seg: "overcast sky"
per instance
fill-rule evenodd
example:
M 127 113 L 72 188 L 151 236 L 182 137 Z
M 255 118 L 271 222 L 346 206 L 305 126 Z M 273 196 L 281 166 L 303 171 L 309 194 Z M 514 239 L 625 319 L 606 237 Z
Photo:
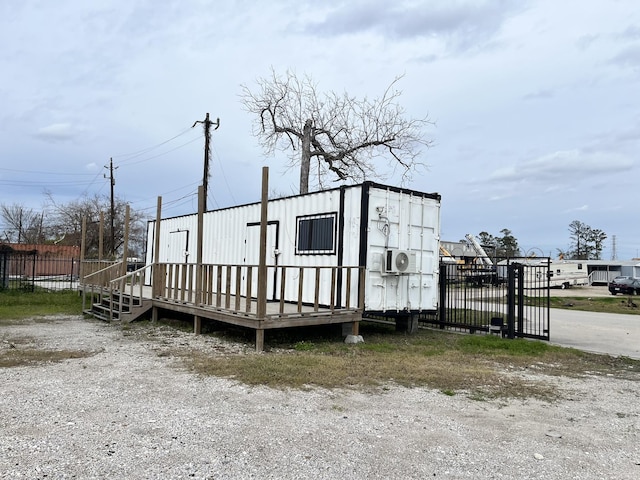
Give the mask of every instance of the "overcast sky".
M 314 77 L 320 91 L 348 92 L 355 97 L 377 97 L 400 74 L 401 103 L 410 117 L 428 117 L 436 123 L 424 132 L 435 144 L 420 156 L 429 169 L 404 186 L 442 195 L 442 240 L 455 241 L 484 230 L 498 236 L 501 229 L 509 228 L 524 249 L 553 255 L 570 245 L 568 225 L 575 219 L 608 233 L 603 258 L 611 259 L 614 235 L 618 259 L 640 257 L 640 10 L 637 0 L 488 0 L 338 1 L 310 2 L 303 0 L 238 1 L 64 0 L 2 0 L 0 8 L 0 203 L 18 203 L 41 211 L 47 190 L 59 203 L 110 191 L 105 167 L 113 156 L 117 195 L 154 218 L 157 195 L 163 195 L 165 217 L 196 211 L 195 193 L 203 175 L 203 128 L 190 128 L 208 112 L 222 124 L 212 135 L 213 147 L 209 208 L 259 201 L 261 166 L 270 166 L 270 190 L 280 193 L 297 194 L 298 172 L 286 170 L 287 154 L 265 156 L 252 133 L 252 118 L 240 104 L 241 85 L 254 88 L 257 78 L 291 70 Z M 396 184 L 399 180 L 392 176 L 382 182 Z

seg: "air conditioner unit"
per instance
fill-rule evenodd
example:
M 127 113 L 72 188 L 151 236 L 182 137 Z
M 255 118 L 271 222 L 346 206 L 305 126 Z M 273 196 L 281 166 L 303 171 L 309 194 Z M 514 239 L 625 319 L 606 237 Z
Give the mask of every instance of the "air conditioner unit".
M 389 274 L 398 274 L 417 273 L 417 263 L 416 252 L 412 252 L 398 249 L 389 249 L 384 253 L 383 272 Z

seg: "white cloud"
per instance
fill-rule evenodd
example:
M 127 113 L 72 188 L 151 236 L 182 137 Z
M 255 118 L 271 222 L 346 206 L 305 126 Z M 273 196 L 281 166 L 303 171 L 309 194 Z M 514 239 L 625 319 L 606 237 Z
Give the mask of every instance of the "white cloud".
M 373 6 L 371 1 L 350 3 L 348 7 L 341 5 L 333 9 L 320 22 L 311 22 L 307 28 L 308 32 L 321 35 L 339 35 L 372 32 L 397 39 L 428 38 L 440 38 L 452 49 L 462 51 L 486 45 L 499 30 L 506 18 L 521 8 L 517 3 L 500 0 L 471 1 L 463 0 L 452 0 L 445 2 L 420 2 L 402 1 L 396 2 L 378 1 Z
M 564 210 L 564 213 L 583 212 L 585 212 L 589 210 L 589 205 L 585 205 L 587 204 L 580 206 Z
M 61 142 L 74 139 L 78 132 L 74 128 L 70 123 L 55 123 L 39 129 L 35 134 L 36 138 L 50 142 Z
M 618 154 L 601 152 L 588 153 L 577 150 L 569 150 L 567 151 L 559 151 L 517 164 L 495 170 L 488 177 L 490 181 L 511 182 L 547 182 L 552 181 L 562 183 L 569 183 L 578 179 L 624 170 L 630 170 L 635 163 L 630 159 Z

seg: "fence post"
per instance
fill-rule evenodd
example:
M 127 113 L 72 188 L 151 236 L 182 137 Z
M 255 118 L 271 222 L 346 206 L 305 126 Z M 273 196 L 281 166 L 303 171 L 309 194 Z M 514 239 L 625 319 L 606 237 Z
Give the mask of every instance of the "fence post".
M 440 329 L 444 329 L 446 320 L 446 304 L 447 282 L 447 264 L 440 264 L 439 275 L 439 310 L 438 314 L 439 318 Z
M 84 268 L 85 256 L 86 242 L 87 224 L 87 220 L 85 215 L 82 219 L 81 236 L 80 259 L 79 275 L 79 279 L 82 284 L 84 284 Z
M 518 264 L 516 267 L 516 278 L 518 279 L 517 288 L 517 330 L 514 335 L 522 336 L 524 329 L 524 306 L 525 302 L 524 295 L 524 265 Z
M 508 338 L 513 339 L 515 338 L 515 293 L 516 265 L 510 263 L 507 268 L 508 275 L 507 290 L 507 327 Z

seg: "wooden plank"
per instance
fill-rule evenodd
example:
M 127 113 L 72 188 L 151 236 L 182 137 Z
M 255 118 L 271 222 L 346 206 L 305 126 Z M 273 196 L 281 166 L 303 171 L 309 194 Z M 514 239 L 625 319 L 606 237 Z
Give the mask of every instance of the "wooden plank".
M 203 231 L 203 217 L 206 201 L 204 188 L 201 184 L 198 188 L 198 202 L 197 225 L 197 236 L 196 259 L 196 266 L 197 264 L 195 283 L 195 303 L 198 304 L 202 303 L 203 280 L 202 275 L 203 245 L 203 240 L 204 236 Z
M 195 264 L 188 264 L 187 269 L 187 276 L 186 283 L 183 287 L 187 290 L 186 300 L 189 304 L 194 302 L 194 288 L 193 284 Z
M 222 282 L 222 267 L 223 266 L 220 265 L 216 266 L 217 272 L 216 296 L 216 306 L 219 307 L 221 306 L 221 302 Z
M 156 270 L 160 265 L 160 242 L 161 222 L 161 218 L 162 196 L 157 196 L 157 207 L 155 228 L 154 237 L 154 249 L 152 262 L 154 266 L 154 279 L 152 282 L 152 297 L 163 295 L 164 297 L 164 293 L 160 293 L 159 289 L 161 280 L 163 283 L 167 280 L 164 276 L 160 276 L 160 272 L 156 272 Z
M 256 352 L 262 352 L 264 348 L 264 329 L 256 329 Z
M 286 272 L 287 268 L 283 265 L 281 268 L 281 281 L 280 292 L 279 311 L 281 314 L 284 310 L 285 293 L 286 277 Z
M 304 268 L 300 266 L 299 270 L 299 274 L 298 297 L 298 312 L 302 312 L 302 304 L 303 288 L 304 272 Z
M 262 181 L 260 211 L 260 245 L 258 271 L 257 304 L 257 315 L 260 319 L 266 314 L 267 284 L 266 248 L 267 242 L 268 214 L 268 188 L 269 170 L 266 166 L 262 168 Z
M 166 265 L 165 263 L 165 269 L 166 267 L 168 271 L 167 274 L 167 285 L 166 292 L 165 297 L 170 298 L 172 297 L 173 287 L 173 277 L 174 273 L 173 264 Z
M 240 310 L 241 292 L 241 271 L 242 267 L 238 265 L 237 267 L 236 265 L 236 282 L 235 295 L 235 310 L 238 311 Z
M 153 274 L 154 281 L 158 283 L 156 290 L 152 290 L 152 298 L 155 298 L 157 296 L 167 296 L 167 264 L 159 264 L 154 267 L 158 269 L 157 276 Z
M 225 301 L 225 308 L 228 309 L 230 308 L 230 300 L 231 280 L 231 276 L 232 268 L 229 264 L 226 268 L 226 280 Z
M 186 285 L 187 279 L 187 266 L 186 264 L 182 264 L 180 265 L 181 277 L 181 282 L 179 287 L 180 289 L 180 301 L 184 302 L 185 300 Z
M 330 309 L 333 313 L 335 307 L 336 289 L 336 281 L 337 267 L 332 267 L 331 272 L 331 286 L 330 305 Z
M 252 299 L 252 286 L 253 266 L 247 266 L 246 292 L 245 303 L 245 312 L 251 312 L 252 302 L 251 297 Z

